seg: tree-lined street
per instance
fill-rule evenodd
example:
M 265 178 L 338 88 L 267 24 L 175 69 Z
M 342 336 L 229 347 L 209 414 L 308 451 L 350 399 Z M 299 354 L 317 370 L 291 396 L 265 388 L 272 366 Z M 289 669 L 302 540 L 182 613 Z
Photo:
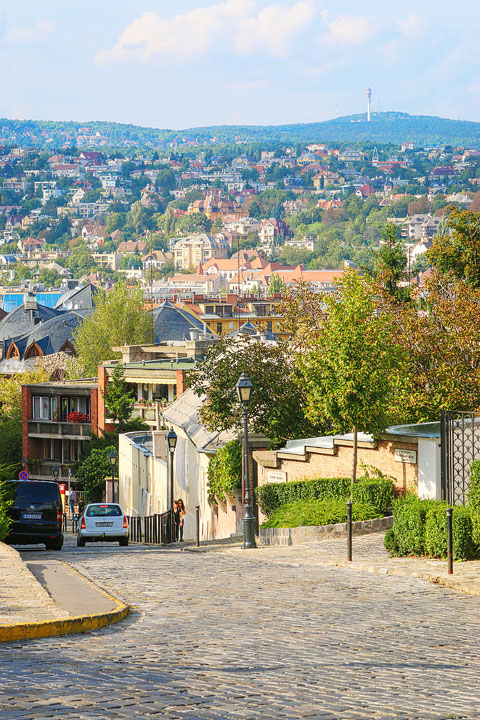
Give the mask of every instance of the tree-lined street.
M 479 714 L 480 598 L 457 594 L 415 579 L 380 577 L 358 572 L 318 566 L 313 548 L 264 549 L 245 553 L 238 550 L 201 554 L 138 546 L 74 548 L 70 539 L 61 557 L 136 607 L 127 621 L 93 634 L 10 644 L 0 647 L 3 682 L 0 692 L 0 718 L 14 720 L 25 718 L 111 719 L 159 717 L 188 720 L 221 718 L 402 719 L 479 718 Z M 44 551 L 23 551 L 24 559 L 41 558 Z

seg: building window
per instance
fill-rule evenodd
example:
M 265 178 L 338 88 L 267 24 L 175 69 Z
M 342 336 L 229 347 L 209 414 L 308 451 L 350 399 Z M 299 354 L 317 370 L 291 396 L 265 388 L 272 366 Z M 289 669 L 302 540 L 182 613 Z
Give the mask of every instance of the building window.
M 51 398 L 38 396 L 32 396 L 32 417 L 36 419 L 50 419 L 50 404 Z

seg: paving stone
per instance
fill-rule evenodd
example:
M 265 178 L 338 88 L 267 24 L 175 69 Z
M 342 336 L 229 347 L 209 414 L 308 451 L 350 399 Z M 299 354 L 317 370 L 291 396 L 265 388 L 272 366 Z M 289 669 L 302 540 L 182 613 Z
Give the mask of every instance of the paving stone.
M 461 595 L 415 578 L 368 574 L 350 569 L 326 567 L 319 562 L 318 549 L 331 542 L 330 554 L 344 541 L 331 540 L 311 546 L 240 552 L 228 549 L 208 554 L 140 546 L 76 549 L 68 540 L 62 558 L 138 609 L 124 622 L 91 634 L 0 645 L 0 720 L 61 718 L 67 720 L 114 720 L 155 717 L 173 720 L 300 720 L 446 720 L 449 714 L 459 720 L 478 720 L 480 713 L 478 690 L 480 647 L 480 598 Z M 356 540 L 357 554 L 379 553 L 368 535 Z

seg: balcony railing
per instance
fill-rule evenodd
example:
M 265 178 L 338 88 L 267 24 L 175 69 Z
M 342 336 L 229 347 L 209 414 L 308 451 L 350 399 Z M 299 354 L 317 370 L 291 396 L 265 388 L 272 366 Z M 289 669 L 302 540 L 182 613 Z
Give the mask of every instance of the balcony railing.
M 82 423 L 63 421 L 52 421 L 36 419 L 29 419 L 29 436 L 39 435 L 63 437 L 68 436 L 81 437 L 88 437 L 91 429 L 91 422 L 86 422 Z

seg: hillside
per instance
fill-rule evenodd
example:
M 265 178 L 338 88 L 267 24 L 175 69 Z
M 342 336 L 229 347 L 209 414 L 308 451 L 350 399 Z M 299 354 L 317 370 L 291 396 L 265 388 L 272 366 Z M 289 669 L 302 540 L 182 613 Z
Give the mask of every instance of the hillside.
M 480 123 L 467 121 L 446 119 L 432 116 L 415 116 L 397 112 L 373 114 L 371 123 L 367 123 L 364 114 L 347 116 L 316 123 L 261 126 L 213 126 L 181 130 L 157 129 L 125 124 L 104 122 L 72 122 L 0 120 L 0 143 L 53 148 L 68 145 L 80 147 L 120 146 L 127 147 L 153 147 L 176 140 L 180 143 L 187 141 L 211 142 L 214 137 L 220 142 L 233 142 L 240 140 L 275 143 L 316 142 L 330 142 L 398 144 L 406 140 L 414 140 L 422 146 L 445 145 L 480 147 Z

